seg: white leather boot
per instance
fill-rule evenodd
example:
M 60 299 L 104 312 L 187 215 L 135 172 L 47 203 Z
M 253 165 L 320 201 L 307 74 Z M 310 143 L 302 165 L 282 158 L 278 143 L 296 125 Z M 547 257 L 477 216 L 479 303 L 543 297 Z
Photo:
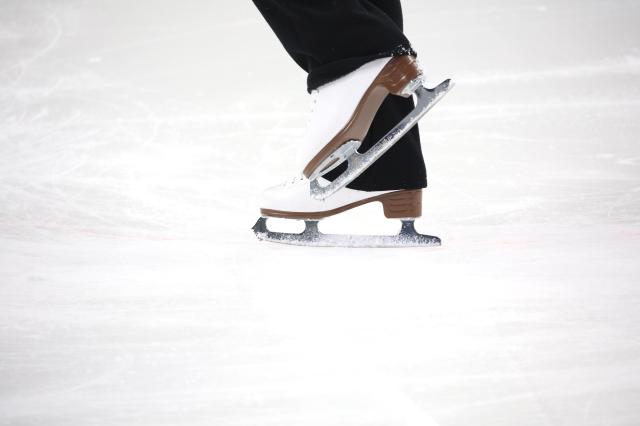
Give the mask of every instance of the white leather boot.
M 343 188 L 325 200 L 314 199 L 311 195 L 309 177 L 316 178 L 338 166 L 341 161 L 332 158 L 332 153 L 350 141 L 358 145 L 365 137 L 377 111 L 387 95 L 392 94 L 408 97 L 413 93 L 406 88 L 422 75 L 414 57 L 407 56 L 377 59 L 338 79 L 322 86 L 312 93 L 314 103 L 306 134 L 299 147 L 296 165 L 300 177 L 266 190 L 261 203 L 261 214 L 265 216 L 298 219 L 320 218 L 332 215 L 369 202 L 378 201 L 383 203 L 387 217 L 418 217 L 421 213 L 420 205 L 421 191 L 380 191 L 370 192 Z

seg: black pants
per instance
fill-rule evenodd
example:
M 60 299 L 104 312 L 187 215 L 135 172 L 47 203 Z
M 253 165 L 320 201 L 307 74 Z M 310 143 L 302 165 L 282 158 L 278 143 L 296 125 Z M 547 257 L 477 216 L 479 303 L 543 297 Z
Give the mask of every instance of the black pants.
M 403 33 L 403 22 L 400 0 L 253 0 L 258 8 L 282 43 L 285 49 L 298 65 L 308 72 L 307 89 L 311 91 L 356 69 L 374 59 L 415 53 Z M 419 132 L 416 126 L 382 157 L 347 187 L 369 191 L 403 189 L 416 189 L 426 187 L 426 172 L 420 144 Z M 382 104 L 359 151 L 365 151 L 381 138 L 414 108 L 413 100 L 390 95 Z M 343 165 L 325 176 L 332 180 L 345 169 Z

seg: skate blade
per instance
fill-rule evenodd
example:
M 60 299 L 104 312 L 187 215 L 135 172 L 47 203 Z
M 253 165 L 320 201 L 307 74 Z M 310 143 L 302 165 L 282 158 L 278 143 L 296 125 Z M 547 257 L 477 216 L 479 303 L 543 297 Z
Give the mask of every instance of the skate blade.
M 414 127 L 420 119 L 448 93 L 454 85 L 449 79 L 444 81 L 431 90 L 421 86 L 415 91 L 417 99 L 415 108 L 404 119 L 368 150 L 364 154 L 354 151 L 346 160 L 348 165 L 346 170 L 331 182 L 325 185 L 321 185 L 317 177 L 317 173 L 313 174 L 314 178 L 310 182 L 311 196 L 317 200 L 323 200 L 329 197 L 350 183 L 360 175 Z
M 427 247 L 440 246 L 442 241 L 438 237 L 420 234 L 415 229 L 414 220 L 402 220 L 402 225 L 399 234 L 391 236 L 382 235 L 378 236 L 372 235 L 344 235 L 324 234 L 318 231 L 318 220 L 305 220 L 305 230 L 300 233 L 283 233 L 270 231 L 267 226 L 267 217 L 259 217 L 252 229 L 259 240 L 292 245 L 319 247 L 379 248 L 410 247 Z

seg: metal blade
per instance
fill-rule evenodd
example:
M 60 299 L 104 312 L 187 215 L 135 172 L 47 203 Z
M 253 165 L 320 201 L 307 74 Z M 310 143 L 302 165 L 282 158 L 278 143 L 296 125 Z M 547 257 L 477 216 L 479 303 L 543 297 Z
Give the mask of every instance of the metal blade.
M 322 247 L 349 247 L 353 248 L 364 247 L 376 248 L 393 247 L 427 247 L 440 246 L 442 241 L 438 237 L 420 234 L 415 229 L 414 220 L 402 220 L 402 225 L 399 234 L 391 236 L 385 235 L 346 235 L 324 234 L 318 231 L 318 220 L 305 220 L 305 230 L 301 233 L 290 233 L 272 232 L 267 228 L 267 217 L 260 217 L 252 229 L 257 237 L 261 240 L 292 245 Z

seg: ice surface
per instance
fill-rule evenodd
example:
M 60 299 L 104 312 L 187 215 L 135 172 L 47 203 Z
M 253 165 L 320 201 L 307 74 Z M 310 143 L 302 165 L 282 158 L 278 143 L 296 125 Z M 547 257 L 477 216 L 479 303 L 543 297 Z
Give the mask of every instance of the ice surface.
M 458 86 L 421 124 L 430 180 L 419 230 L 443 238 L 442 249 L 373 250 L 315 249 L 257 243 L 252 233 L 261 188 L 288 177 L 308 108 L 304 74 L 296 68 L 249 1 L 86 1 L 0 0 L 0 424 L 13 425 L 431 425 L 630 425 L 640 424 L 640 80 L 640 4 L 637 0 L 483 1 L 405 1 L 406 31 L 420 54 L 431 85 L 452 76 Z M 394 232 L 396 225 L 382 220 L 379 206 L 366 206 L 327 222 L 327 230 Z

